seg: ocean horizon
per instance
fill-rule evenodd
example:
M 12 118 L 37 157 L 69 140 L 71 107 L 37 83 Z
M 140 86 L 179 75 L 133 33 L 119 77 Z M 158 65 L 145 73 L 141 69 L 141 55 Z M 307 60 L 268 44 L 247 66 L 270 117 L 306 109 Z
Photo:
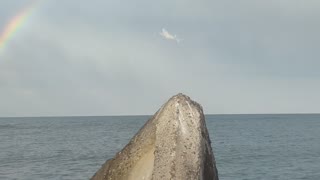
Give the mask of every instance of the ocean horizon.
M 153 114 L 115 114 L 113 115 L 50 115 L 28 116 L 0 116 L 0 118 L 45 118 L 49 117 L 47 118 L 68 117 L 118 117 L 137 116 L 153 116 Z M 303 113 L 205 113 L 205 116 L 211 116 L 228 115 L 320 115 L 320 113 L 307 113 L 301 112 Z
M 128 143 L 135 134 L 152 115 L 131 115 L 127 116 L 101 116 L 27 117 L 0 117 L 0 179 L 12 180 L 17 179 L 68 179 L 72 180 L 89 179 L 100 167 L 106 160 L 111 158 Z M 219 174 L 219 180 L 228 180 L 285 179 L 296 180 L 300 179 L 315 180 L 320 179 L 320 142 L 318 144 L 320 128 L 320 114 L 312 114 L 206 114 L 206 123 L 210 136 Z

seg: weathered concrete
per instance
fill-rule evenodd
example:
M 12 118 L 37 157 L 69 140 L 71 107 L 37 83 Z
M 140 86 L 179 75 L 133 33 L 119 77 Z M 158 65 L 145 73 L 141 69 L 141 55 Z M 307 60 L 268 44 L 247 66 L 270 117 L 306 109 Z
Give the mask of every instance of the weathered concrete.
M 101 168 L 92 178 L 92 180 L 165 180 L 171 179 L 176 180 L 218 180 L 218 173 L 216 168 L 214 156 L 211 148 L 211 144 L 205 122 L 205 118 L 201 106 L 183 94 L 179 94 L 169 99 L 160 109 L 139 131 L 123 149 L 115 155 L 113 159 L 107 161 Z

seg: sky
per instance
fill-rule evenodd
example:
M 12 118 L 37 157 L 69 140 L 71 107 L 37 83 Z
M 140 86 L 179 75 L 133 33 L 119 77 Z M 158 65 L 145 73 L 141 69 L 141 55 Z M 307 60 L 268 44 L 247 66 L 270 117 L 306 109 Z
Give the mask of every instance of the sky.
M 297 113 L 320 113 L 320 0 L 272 0 L 266 1 L 246 0 L 240 1 L 222 0 L 164 0 L 160 1 L 138 0 L 134 1 L 124 0 L 92 0 L 88 1 L 80 0 L 2 0 L 0 7 L 0 33 L 4 30 L 10 20 L 28 6 L 34 6 L 34 10 L 22 25 L 8 41 L 0 53 L 0 116 L 80 116 L 103 115 L 132 115 L 153 114 L 172 96 L 180 92 L 184 93 L 201 104 L 206 114 Z M 166 39 L 162 31 L 163 27 L 173 37 L 180 39 Z

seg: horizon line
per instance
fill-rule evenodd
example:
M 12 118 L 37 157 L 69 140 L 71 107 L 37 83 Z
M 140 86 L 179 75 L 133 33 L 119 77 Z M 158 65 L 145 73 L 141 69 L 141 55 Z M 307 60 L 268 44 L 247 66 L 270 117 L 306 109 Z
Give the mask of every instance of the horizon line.
M 153 113 L 152 115 L 144 114 L 137 115 L 139 114 L 135 115 L 49 115 L 31 116 L 0 116 L 0 118 L 48 118 L 67 117 L 113 117 L 130 116 L 153 116 Z M 320 111 L 319 113 L 216 113 L 218 114 L 210 113 L 204 114 L 205 116 L 212 115 L 320 115 Z

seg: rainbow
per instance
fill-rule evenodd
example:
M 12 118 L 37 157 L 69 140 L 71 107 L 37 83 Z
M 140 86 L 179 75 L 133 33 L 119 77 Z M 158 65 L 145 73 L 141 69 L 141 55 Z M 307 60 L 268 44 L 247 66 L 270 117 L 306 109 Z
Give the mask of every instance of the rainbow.
M 3 30 L 0 35 L 0 52 L 3 50 L 8 43 L 14 36 L 19 29 L 23 26 L 28 18 L 32 13 L 35 8 L 34 3 L 26 8 L 25 8 L 19 13 L 11 19 L 9 21 L 5 26 Z

